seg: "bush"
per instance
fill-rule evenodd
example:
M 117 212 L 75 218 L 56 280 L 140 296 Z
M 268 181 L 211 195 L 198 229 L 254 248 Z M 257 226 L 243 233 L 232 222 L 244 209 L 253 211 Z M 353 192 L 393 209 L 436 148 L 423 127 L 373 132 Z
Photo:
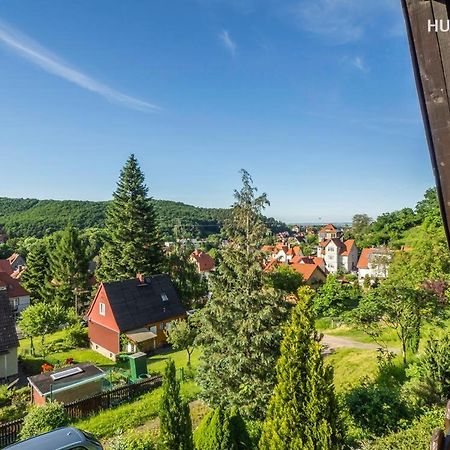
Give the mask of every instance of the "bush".
M 66 334 L 64 340 L 65 345 L 70 348 L 83 348 L 88 346 L 88 331 L 86 327 L 80 323 L 76 323 L 78 324 L 73 325 L 66 330 Z
M 9 391 L 6 385 L 0 385 L 0 406 L 4 405 L 5 404 L 9 404 L 12 394 L 10 390 Z
M 200 450 L 219 450 L 223 449 L 236 450 L 252 448 L 251 440 L 246 428 L 246 425 L 241 416 L 236 408 L 229 410 L 224 410 L 217 408 L 208 413 L 199 425 L 194 434 L 195 449 Z
M 400 394 L 400 388 L 396 386 L 390 386 L 367 380 L 364 380 L 360 385 L 348 392 L 345 396 L 345 400 L 348 410 L 354 421 L 355 425 L 363 429 L 367 432 L 375 436 L 381 436 L 390 431 L 395 431 L 412 417 L 407 404 Z
M 64 407 L 61 403 L 52 402 L 39 406 L 33 406 L 29 413 L 25 418 L 20 435 L 21 440 L 25 439 L 53 430 L 53 429 L 67 425 L 68 421 L 68 417 Z
M 422 416 L 415 420 L 409 428 L 389 435 L 371 442 L 367 442 L 360 447 L 363 450 L 412 450 L 425 449 L 429 448 L 432 433 L 434 429 L 443 426 L 444 410 L 440 408 L 436 408 L 428 411 Z
M 9 404 L 0 408 L 0 423 L 5 423 L 22 418 L 27 414 L 29 404 L 30 392 L 30 387 L 24 387 L 24 388 L 12 390 L 7 391 L 8 399 Z M 0 390 L 4 392 L 3 388 Z
M 424 352 L 420 357 L 417 363 L 408 370 L 412 380 L 410 384 L 412 391 L 416 390 L 416 395 L 420 398 L 420 402 L 427 405 L 440 404 L 444 404 L 450 397 L 450 354 L 449 350 L 450 344 L 450 335 L 447 334 L 440 339 L 428 339 Z

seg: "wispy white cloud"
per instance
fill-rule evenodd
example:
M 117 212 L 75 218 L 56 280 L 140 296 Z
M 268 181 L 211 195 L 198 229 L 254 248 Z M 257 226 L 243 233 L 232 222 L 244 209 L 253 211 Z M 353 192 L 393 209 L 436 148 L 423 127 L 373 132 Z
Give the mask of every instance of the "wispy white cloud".
M 353 67 L 363 72 L 368 72 L 369 70 L 362 56 L 357 56 L 353 58 L 350 61 Z
M 394 0 L 379 0 L 375 1 L 365 0 L 296 0 L 295 2 L 291 2 L 285 10 L 289 15 L 299 26 L 307 31 L 320 35 L 332 41 L 336 44 L 343 44 L 355 41 L 361 39 L 366 31 L 368 24 L 373 24 L 375 19 L 383 15 L 386 19 L 386 23 L 383 23 L 383 30 L 389 21 L 391 29 L 402 20 L 398 3 Z M 381 28 L 379 32 L 381 35 Z
M 144 112 L 150 112 L 160 109 L 158 106 L 125 94 L 114 89 L 94 79 L 74 68 L 30 38 L 14 29 L 2 21 L 0 21 L 0 42 L 16 54 L 44 70 L 50 73 L 75 84 L 87 90 L 95 93 L 103 97 L 109 101 L 126 107 Z
M 233 56 L 235 56 L 237 50 L 237 46 L 236 42 L 232 39 L 228 31 L 226 30 L 222 30 L 219 34 L 218 36 L 220 40 L 224 46 L 232 55 Z

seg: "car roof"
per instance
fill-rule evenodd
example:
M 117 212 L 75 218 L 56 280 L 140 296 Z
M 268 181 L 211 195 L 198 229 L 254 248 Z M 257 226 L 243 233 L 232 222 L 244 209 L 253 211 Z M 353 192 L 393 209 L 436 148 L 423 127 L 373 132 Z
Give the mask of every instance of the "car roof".
M 5 448 L 5 449 L 16 450 L 62 450 L 70 446 L 86 442 L 86 436 L 79 430 L 72 427 L 64 427 L 46 433 L 17 443 Z

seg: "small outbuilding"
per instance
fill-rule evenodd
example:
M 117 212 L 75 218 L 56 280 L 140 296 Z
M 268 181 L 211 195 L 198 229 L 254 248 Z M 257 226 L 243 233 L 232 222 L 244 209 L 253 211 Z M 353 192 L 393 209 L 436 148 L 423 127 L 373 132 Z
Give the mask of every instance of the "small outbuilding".
M 27 378 L 32 390 L 32 400 L 34 404 L 39 405 L 43 404 L 48 400 L 52 401 L 54 400 L 66 404 L 78 400 L 89 397 L 102 392 L 102 382 L 106 375 L 104 371 L 90 363 L 81 363 L 50 372 L 46 372 Z

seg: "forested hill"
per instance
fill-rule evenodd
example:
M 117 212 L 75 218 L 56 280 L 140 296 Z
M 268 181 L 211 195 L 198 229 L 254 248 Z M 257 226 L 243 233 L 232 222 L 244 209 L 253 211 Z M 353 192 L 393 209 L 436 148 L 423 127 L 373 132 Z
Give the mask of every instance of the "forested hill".
M 66 224 L 71 223 L 81 229 L 104 226 L 105 213 L 108 202 L 77 201 L 69 200 L 60 201 L 56 200 L 16 199 L 0 197 L 0 226 L 10 237 L 21 237 L 30 236 L 41 237 L 64 228 Z M 188 236 L 201 237 L 220 232 L 220 227 L 228 213 L 227 209 L 197 207 L 178 202 L 163 200 L 154 200 L 154 204 L 158 214 L 161 232 L 167 237 L 171 235 L 175 224 L 180 224 Z M 268 224 L 274 232 L 287 226 L 286 225 L 268 218 Z

